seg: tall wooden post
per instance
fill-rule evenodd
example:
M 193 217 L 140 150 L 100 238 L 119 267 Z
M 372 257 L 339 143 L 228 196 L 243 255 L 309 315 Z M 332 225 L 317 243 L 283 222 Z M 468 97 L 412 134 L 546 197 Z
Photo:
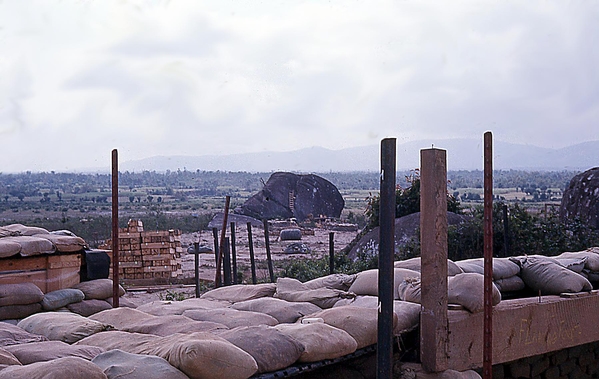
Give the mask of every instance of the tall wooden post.
M 393 263 L 395 247 L 395 210 L 396 202 L 395 198 L 396 178 L 396 138 L 386 138 L 381 141 L 381 168 L 380 191 L 379 223 L 380 225 L 378 267 L 378 292 L 379 306 L 377 340 L 377 379 L 391 379 L 393 375 L 393 329 L 394 267 Z
M 448 336 L 447 291 L 447 184 L 446 151 L 439 149 L 423 149 L 421 153 L 420 209 L 421 249 L 421 342 L 420 346 L 422 367 L 427 371 L 434 372 L 447 370 Z
M 483 340 L 483 379 L 492 379 L 492 355 L 493 351 L 492 346 L 492 316 L 493 308 L 492 297 L 493 255 L 493 168 L 492 133 L 487 131 L 484 135 L 484 318 L 483 327 L 484 331 Z
M 224 254 L 224 247 L 226 232 L 228 215 L 230 202 L 230 196 L 226 195 L 225 208 L 223 216 L 223 222 L 221 232 L 219 250 L 216 261 L 215 287 L 216 289 L 220 286 L 222 282 L 221 273 L 222 262 Z
M 113 308 L 119 308 L 119 250 L 118 215 L 118 153 L 117 149 L 113 149 L 112 152 L 112 208 L 112 249 L 113 289 Z

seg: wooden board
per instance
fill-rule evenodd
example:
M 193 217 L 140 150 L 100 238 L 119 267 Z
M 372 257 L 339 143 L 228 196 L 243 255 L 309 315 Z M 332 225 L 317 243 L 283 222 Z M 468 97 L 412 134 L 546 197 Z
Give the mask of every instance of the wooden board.
M 45 293 L 64 288 L 67 288 L 80 282 L 81 254 L 75 254 L 47 255 L 42 255 L 31 257 L 24 257 L 0 259 L 0 284 L 9 284 L 30 282 L 35 284 Z
M 523 299 L 505 300 L 494 307 L 493 318 L 493 364 L 508 362 L 522 358 L 542 354 L 592 342 L 599 341 L 599 329 L 597 325 L 596 316 L 599 309 L 599 296 L 595 293 L 586 296 L 567 298 L 561 298 L 557 296 L 548 296 L 538 297 Z M 466 311 L 449 311 L 449 322 L 448 367 L 459 371 L 482 367 L 483 335 L 483 313 L 471 314 Z

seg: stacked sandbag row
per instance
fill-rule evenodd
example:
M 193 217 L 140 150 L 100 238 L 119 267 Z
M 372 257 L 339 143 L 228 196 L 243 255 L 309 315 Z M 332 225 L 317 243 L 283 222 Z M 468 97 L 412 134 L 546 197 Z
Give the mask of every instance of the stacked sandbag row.
M 0 258 L 6 258 L 19 255 L 25 257 L 46 254 L 52 254 L 56 252 L 65 253 L 70 253 L 83 250 L 86 246 L 85 241 L 81 238 L 66 230 L 50 232 L 44 228 L 25 226 L 21 224 L 12 224 L 0 227 Z
M 181 240 L 181 234 L 180 230 L 156 231 L 144 231 L 142 222 L 138 220 L 129 220 L 127 228 L 119 228 L 119 274 L 121 278 L 126 280 L 147 279 L 169 279 L 174 278 L 182 274 L 180 255 L 182 251 Z M 109 239 L 103 248 L 108 249 L 113 248 Z
M 45 294 L 34 283 L 0 284 L 0 320 L 15 320 L 24 318 L 36 313 L 46 311 L 68 311 L 86 316 L 108 309 L 112 308 L 113 281 L 109 279 L 99 279 L 80 283 L 72 287 L 49 292 Z M 119 296 L 124 296 L 125 290 L 119 285 Z M 122 299 L 123 306 L 132 306 L 126 300 Z

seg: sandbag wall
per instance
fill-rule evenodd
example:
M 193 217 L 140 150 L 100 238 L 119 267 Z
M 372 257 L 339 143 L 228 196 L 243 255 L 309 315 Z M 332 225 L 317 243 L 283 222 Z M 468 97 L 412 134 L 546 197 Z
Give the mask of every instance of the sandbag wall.
M 119 278 L 126 280 L 153 279 L 169 280 L 182 274 L 180 259 L 182 249 L 179 230 L 157 231 L 144 231 L 142 222 L 138 220 L 130 220 L 128 227 L 119 229 Z M 111 239 L 102 247 L 106 249 L 112 249 Z

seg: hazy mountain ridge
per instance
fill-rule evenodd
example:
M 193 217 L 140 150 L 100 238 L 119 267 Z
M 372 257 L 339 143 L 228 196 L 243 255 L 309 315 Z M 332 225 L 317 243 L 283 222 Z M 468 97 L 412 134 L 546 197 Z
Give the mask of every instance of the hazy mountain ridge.
M 378 171 L 380 156 L 378 144 L 337 150 L 331 150 L 320 147 L 313 147 L 287 152 L 268 152 L 237 154 L 218 156 L 214 155 L 194 156 L 157 156 L 139 160 L 122 162 L 118 168 L 122 171 L 141 171 L 146 170 L 162 172 L 167 170 L 188 169 L 186 170 L 268 172 L 279 171 L 314 172 Z M 494 168 L 505 170 L 511 169 L 528 170 L 585 170 L 599 165 L 599 141 L 590 141 L 558 149 L 554 149 L 495 141 L 494 146 Z M 447 149 L 448 170 L 471 170 L 482 169 L 483 163 L 482 140 L 466 139 L 434 140 L 413 141 L 397 145 L 397 170 L 413 169 L 419 167 L 420 149 L 433 147 Z

